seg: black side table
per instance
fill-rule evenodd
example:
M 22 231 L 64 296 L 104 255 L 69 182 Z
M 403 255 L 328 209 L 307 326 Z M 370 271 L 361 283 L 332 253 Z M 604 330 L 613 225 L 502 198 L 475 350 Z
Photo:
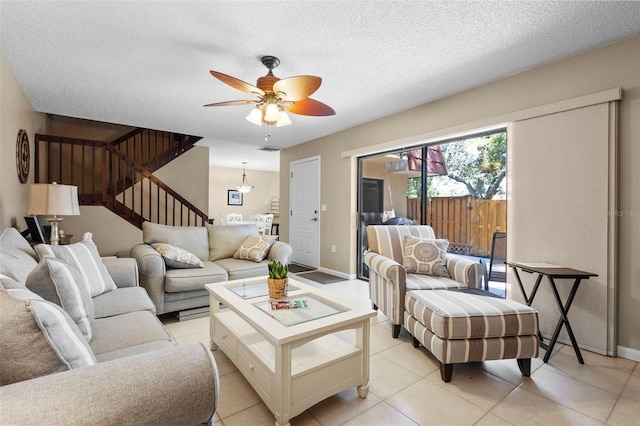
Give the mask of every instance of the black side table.
M 505 262 L 509 266 L 513 268 L 516 279 L 528 306 L 531 306 L 543 277 L 546 276 L 550 284 L 561 315 L 554 332 L 548 344 L 544 344 L 540 332 L 538 333 L 540 340 L 540 344 L 546 351 L 543 361 L 547 363 L 560 332 L 563 325 L 565 326 L 580 364 L 584 364 L 584 362 L 567 316 L 572 303 L 578 288 L 582 280 L 598 276 L 597 274 L 591 273 L 551 264 L 533 263 Z M 574 279 L 573 285 L 564 305 L 561 300 L 556 286 L 555 279 Z M 537 273 L 538 275 L 530 295 L 528 296 L 522 283 L 518 270 L 528 273 Z

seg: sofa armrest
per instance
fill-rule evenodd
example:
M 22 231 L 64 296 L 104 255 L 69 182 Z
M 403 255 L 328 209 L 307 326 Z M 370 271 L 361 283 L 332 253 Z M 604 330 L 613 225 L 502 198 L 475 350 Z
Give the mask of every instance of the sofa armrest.
M 147 244 L 138 244 L 131 249 L 131 255 L 135 260 L 138 266 L 140 286 L 146 289 L 149 296 L 156 306 L 156 313 L 159 315 L 164 313 L 164 291 L 166 268 L 164 260 L 160 254 L 151 246 Z
M 102 258 L 102 260 L 117 287 L 121 288 L 124 287 L 137 287 L 139 284 L 137 265 L 135 259 L 129 258 Z
M 370 270 L 379 275 L 385 279 L 393 282 L 399 284 L 406 281 L 406 271 L 402 265 L 392 259 L 386 257 L 374 252 L 366 252 L 364 259 L 365 264 L 370 268 Z
M 369 280 L 370 298 L 373 304 L 380 308 L 391 321 L 394 324 L 402 324 L 404 312 L 404 300 L 406 292 L 406 270 L 402 265 L 390 258 L 388 258 L 377 253 L 369 251 L 365 254 L 364 259 L 365 264 L 369 267 Z
M 482 288 L 482 284 L 485 273 L 485 269 L 480 262 L 457 255 L 448 253 L 446 259 L 446 266 L 451 278 L 469 288 Z
M 280 241 L 276 241 L 270 249 L 267 258 L 270 260 L 279 261 L 284 264 L 288 264 L 290 261 L 292 250 L 291 246 L 288 244 Z
M 55 424 L 96 425 L 151 424 L 156 425 L 199 424 L 209 422 L 218 405 L 219 382 L 217 368 L 211 352 L 201 344 L 193 344 L 149 352 L 87 367 L 45 376 L 0 387 L 0 399 L 2 406 L 0 413 L 0 424 Z

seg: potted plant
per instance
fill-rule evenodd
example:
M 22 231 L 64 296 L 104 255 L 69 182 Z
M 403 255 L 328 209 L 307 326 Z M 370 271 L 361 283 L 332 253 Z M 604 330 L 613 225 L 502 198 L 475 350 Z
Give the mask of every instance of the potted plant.
M 288 266 L 278 261 L 269 261 L 268 266 L 269 275 L 268 280 L 269 294 L 270 298 L 277 299 L 285 298 L 287 293 L 288 271 Z

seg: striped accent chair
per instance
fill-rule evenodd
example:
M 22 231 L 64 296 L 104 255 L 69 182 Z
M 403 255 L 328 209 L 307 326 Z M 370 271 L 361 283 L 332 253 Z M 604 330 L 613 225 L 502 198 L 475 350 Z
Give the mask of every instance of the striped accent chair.
M 416 274 L 407 274 L 403 265 L 403 240 L 406 235 L 411 235 L 416 237 L 434 239 L 435 235 L 433 230 L 430 226 L 422 225 L 401 225 L 397 226 L 381 225 L 368 225 L 366 229 L 367 239 L 369 250 L 364 257 L 364 262 L 369 268 L 369 281 L 370 297 L 374 309 L 380 309 L 393 324 L 392 334 L 395 339 L 400 333 L 404 318 L 405 304 L 405 295 L 408 290 L 438 290 L 454 288 L 481 288 L 485 268 L 479 263 L 460 256 L 448 253 L 446 259 L 446 266 L 451 278 Z
M 411 335 L 414 347 L 422 343 L 440 362 L 441 379 L 445 382 L 450 382 L 454 364 L 502 359 L 517 359 L 518 365 L 523 375 L 530 376 L 531 358 L 538 357 L 539 336 L 538 313 L 532 308 L 512 300 L 466 293 L 458 291 L 436 291 L 414 290 L 406 293 L 404 320 L 404 325 Z

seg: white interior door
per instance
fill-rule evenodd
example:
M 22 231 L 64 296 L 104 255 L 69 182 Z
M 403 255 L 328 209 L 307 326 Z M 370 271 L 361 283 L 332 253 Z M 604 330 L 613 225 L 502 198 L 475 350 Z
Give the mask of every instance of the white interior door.
M 292 248 L 292 262 L 316 268 L 319 266 L 319 249 L 320 243 L 319 239 L 320 219 L 320 157 L 296 161 L 290 164 L 290 244 Z

